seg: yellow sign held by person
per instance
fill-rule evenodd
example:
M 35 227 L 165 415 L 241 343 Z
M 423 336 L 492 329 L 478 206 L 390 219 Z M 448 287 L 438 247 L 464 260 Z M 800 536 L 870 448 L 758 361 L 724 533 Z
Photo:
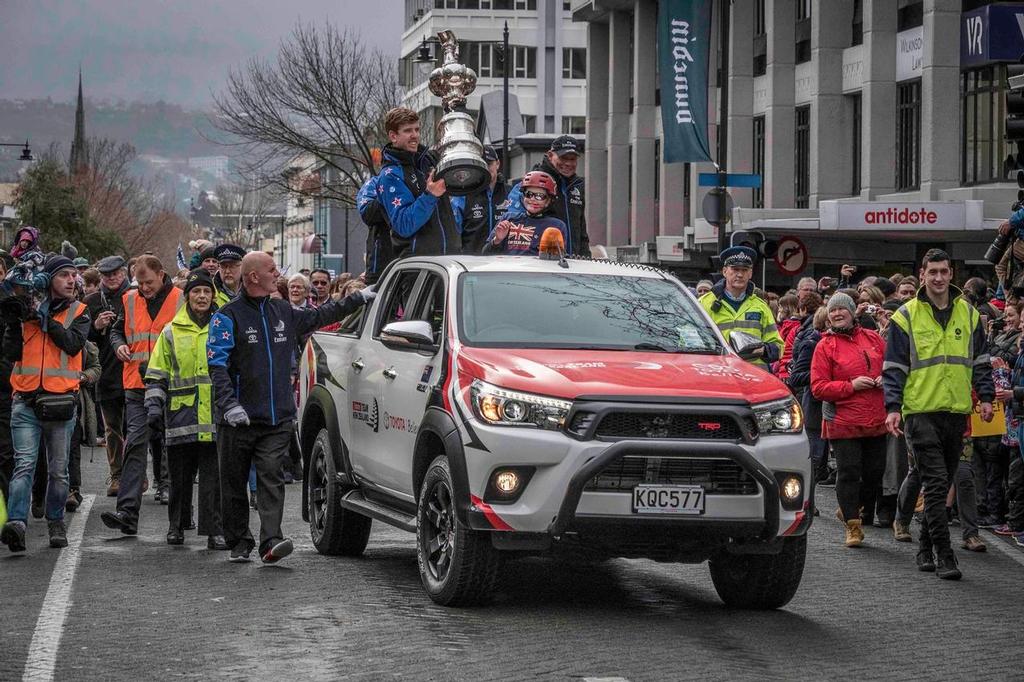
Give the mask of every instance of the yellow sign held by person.
M 993 401 L 993 418 L 990 423 L 983 421 L 980 416 L 980 403 L 975 403 L 971 416 L 971 437 L 993 436 L 1006 434 L 1006 425 L 1004 405 L 1001 401 Z

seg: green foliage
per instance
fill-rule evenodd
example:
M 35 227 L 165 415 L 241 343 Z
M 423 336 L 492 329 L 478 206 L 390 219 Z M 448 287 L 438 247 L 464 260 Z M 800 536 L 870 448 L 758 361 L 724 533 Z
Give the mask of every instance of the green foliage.
M 79 254 L 92 262 L 107 255 L 124 252 L 124 245 L 120 237 L 112 232 L 101 229 L 91 223 L 84 202 L 78 197 L 61 163 L 54 158 L 44 158 L 28 169 L 18 186 L 15 197 L 15 203 L 21 223 L 35 226 L 40 231 L 41 243 L 40 247 L 43 252 L 59 251 L 62 240 L 70 241 L 78 250 Z

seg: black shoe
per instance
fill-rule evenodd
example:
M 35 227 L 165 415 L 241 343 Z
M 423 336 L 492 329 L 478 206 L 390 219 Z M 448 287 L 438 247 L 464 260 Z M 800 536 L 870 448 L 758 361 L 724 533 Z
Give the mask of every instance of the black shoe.
M 78 489 L 73 489 L 69 491 L 67 500 L 65 504 L 65 510 L 68 512 L 76 512 L 83 500 L 83 499 Z
M 248 542 L 244 540 L 240 540 L 231 550 L 229 558 L 229 562 L 238 563 L 251 562 L 250 554 L 252 549 Z
M 276 563 L 288 556 L 292 553 L 294 548 L 292 540 L 286 538 L 279 541 L 269 548 L 261 557 L 263 563 L 270 564 Z
M 922 549 L 917 554 L 916 559 L 916 563 L 919 571 L 926 572 L 936 572 L 936 566 L 933 553 L 930 549 Z
M 184 534 L 181 530 L 172 528 L 168 530 L 166 537 L 166 541 L 168 545 L 184 545 Z
M 125 512 L 108 512 L 101 513 L 101 521 L 109 528 L 119 530 L 126 535 L 137 535 L 137 524 L 131 521 Z
M 962 574 L 957 565 L 957 561 L 951 549 L 940 553 L 936 566 L 936 575 L 940 578 L 946 580 L 961 580 Z
M 33 499 L 31 505 L 31 514 L 33 518 L 38 519 L 42 519 L 44 516 L 44 508 L 45 500 L 41 499 Z
M 48 524 L 49 544 L 51 548 L 63 548 L 68 546 L 65 526 L 63 520 L 50 520 Z
M 230 549 L 222 535 L 213 535 L 208 537 L 207 549 L 212 550 L 217 550 L 222 551 Z
M 155 500 L 160 504 L 165 506 L 169 504 L 169 491 L 168 486 L 164 485 L 160 485 L 155 495 Z
M 25 539 L 25 523 L 18 521 L 9 521 L 5 523 L 0 531 L 0 543 L 6 544 L 11 552 L 23 552 L 26 550 Z

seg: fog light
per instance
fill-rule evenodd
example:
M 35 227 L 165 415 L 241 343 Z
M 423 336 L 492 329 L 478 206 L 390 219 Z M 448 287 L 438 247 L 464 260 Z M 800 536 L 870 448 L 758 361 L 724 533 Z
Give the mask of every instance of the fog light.
M 782 483 L 781 490 L 784 500 L 790 502 L 798 500 L 802 494 L 802 484 L 800 479 L 795 476 L 787 476 Z
M 511 470 L 504 470 L 496 473 L 494 479 L 495 488 L 503 494 L 510 495 L 514 493 L 518 488 L 520 484 L 520 479 L 517 473 Z

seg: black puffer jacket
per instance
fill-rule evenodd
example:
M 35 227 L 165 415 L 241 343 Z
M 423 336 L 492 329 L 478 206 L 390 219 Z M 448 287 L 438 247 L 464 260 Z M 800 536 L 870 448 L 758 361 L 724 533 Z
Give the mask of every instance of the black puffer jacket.
M 1011 368 L 1015 364 L 1018 354 L 1018 343 L 1021 333 L 1019 329 L 1012 329 L 1003 332 L 994 336 L 991 341 L 989 349 L 991 357 L 1001 357 Z
M 800 329 L 794 338 L 792 359 L 789 370 L 790 374 L 787 381 L 789 387 L 800 400 L 805 417 L 804 421 L 807 429 L 816 432 L 821 431 L 822 413 L 821 401 L 814 398 L 810 388 L 810 374 L 811 364 L 815 348 L 821 339 L 821 332 L 809 325 Z

